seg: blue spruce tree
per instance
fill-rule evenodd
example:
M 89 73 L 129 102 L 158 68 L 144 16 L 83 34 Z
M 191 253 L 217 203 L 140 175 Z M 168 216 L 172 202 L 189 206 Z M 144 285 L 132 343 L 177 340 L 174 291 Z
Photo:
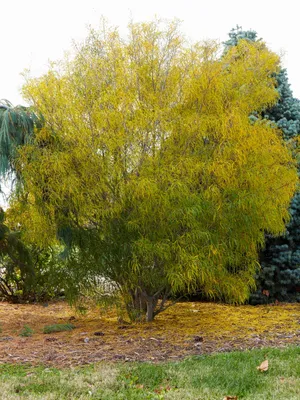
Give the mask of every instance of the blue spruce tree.
M 250 296 L 250 303 L 255 304 L 259 304 L 272 301 L 290 301 L 288 302 L 300 301 L 300 192 L 297 192 L 292 200 L 290 208 L 291 219 L 288 224 L 284 235 L 276 238 L 266 234 L 266 245 L 260 256 L 261 269 L 257 276 L 257 291 Z M 279 97 L 277 104 L 262 113 L 262 117 L 271 121 L 277 125 L 282 131 L 284 140 L 289 141 L 291 145 L 297 152 L 297 143 L 295 139 L 300 133 L 300 101 L 294 97 L 288 81 L 287 71 L 282 68 L 276 76 L 277 86 Z M 256 31 L 244 31 L 238 26 L 229 33 L 230 38 L 225 44 L 225 50 L 237 44 L 239 40 L 244 39 L 252 41 L 258 41 Z M 257 118 L 254 112 L 250 117 L 254 122 Z M 300 161 L 298 169 L 300 176 Z

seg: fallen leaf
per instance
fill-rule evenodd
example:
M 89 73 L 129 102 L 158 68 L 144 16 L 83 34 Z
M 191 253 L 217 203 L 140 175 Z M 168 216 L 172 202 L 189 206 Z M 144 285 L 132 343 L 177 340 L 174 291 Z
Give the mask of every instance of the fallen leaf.
M 142 384 L 137 384 L 136 387 L 138 389 L 143 389 L 144 387 L 144 385 Z
M 168 386 L 163 387 L 165 386 L 161 386 L 158 388 L 154 389 L 154 392 L 157 394 L 161 394 L 165 392 L 170 391 L 171 389 L 170 385 L 166 385 Z
M 238 397 L 236 396 L 226 396 L 222 399 L 225 400 L 238 400 Z
M 264 372 L 268 370 L 268 360 L 263 361 L 261 364 L 259 364 L 261 365 L 256 368 L 262 372 Z

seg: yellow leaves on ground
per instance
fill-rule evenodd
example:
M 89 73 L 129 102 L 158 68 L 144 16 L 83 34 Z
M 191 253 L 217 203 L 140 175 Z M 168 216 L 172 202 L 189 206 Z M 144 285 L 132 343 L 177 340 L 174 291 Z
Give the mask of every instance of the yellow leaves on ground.
M 259 371 L 264 372 L 268 370 L 269 366 L 268 360 L 266 360 L 262 362 L 257 368 Z
M 164 312 L 150 324 L 120 324 L 115 311 L 89 307 L 85 316 L 77 313 L 64 302 L 51 302 L 47 308 L 37 304 L 24 304 L 18 305 L 1 302 L 0 307 L 0 316 L 2 331 L 1 337 L 14 339 L 0 341 L 0 360 L 13 362 L 8 354 L 14 354 L 18 363 L 26 359 L 28 363 L 39 364 L 45 362 L 46 356 L 55 352 L 55 358 L 51 360 L 53 365 L 72 365 L 103 360 L 116 360 L 121 354 L 131 360 L 163 361 L 170 360 L 174 361 L 190 355 L 229 351 L 274 346 L 280 347 L 299 344 L 299 320 L 300 304 L 288 304 L 275 306 L 232 306 L 213 303 L 179 303 Z M 47 338 L 43 332 L 44 326 L 59 323 L 71 323 L 77 327 L 73 331 L 56 333 Z M 18 336 L 25 324 L 28 324 L 34 331 L 33 337 L 24 339 Z M 89 338 L 89 346 L 84 342 L 84 338 Z M 102 332 L 99 336 L 96 332 Z

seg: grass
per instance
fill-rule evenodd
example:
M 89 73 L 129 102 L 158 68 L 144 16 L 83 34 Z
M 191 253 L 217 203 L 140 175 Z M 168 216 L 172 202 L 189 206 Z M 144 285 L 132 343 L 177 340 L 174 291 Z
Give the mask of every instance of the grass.
M 295 400 L 300 398 L 300 348 L 294 346 L 282 349 L 267 348 L 242 352 L 223 353 L 206 356 L 192 357 L 180 362 L 155 364 L 145 363 L 132 363 L 112 364 L 104 363 L 69 369 L 61 369 L 4 364 L 0 365 L 0 388 L 3 400 L 20 399 L 67 399 L 136 400 L 140 399 L 155 400 L 181 399 L 190 400 L 221 400 L 226 396 L 238 396 L 238 399 L 251 400 Z M 269 371 L 260 373 L 256 368 L 266 357 L 269 361 Z
M 24 326 L 20 334 L 20 336 L 25 337 L 30 337 L 32 336 L 34 332 L 32 328 L 28 325 L 24 325 Z
M 69 331 L 74 329 L 76 327 L 72 324 L 55 324 L 51 325 L 46 325 L 43 330 L 44 333 L 47 334 L 57 332 Z

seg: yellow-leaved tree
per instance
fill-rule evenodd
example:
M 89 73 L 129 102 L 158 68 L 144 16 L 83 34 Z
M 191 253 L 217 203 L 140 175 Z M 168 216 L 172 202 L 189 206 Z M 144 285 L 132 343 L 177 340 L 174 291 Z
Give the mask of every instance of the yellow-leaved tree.
M 150 23 L 130 24 L 128 39 L 122 39 L 117 30 L 105 28 L 101 32 L 91 31 L 84 44 L 76 46 L 74 56 L 52 64 L 48 73 L 37 79 L 29 79 L 23 89 L 24 96 L 45 118 L 45 126 L 36 132 L 35 139 L 20 150 L 18 163 L 24 186 L 11 205 L 11 221 L 21 223 L 26 240 L 43 245 L 58 241 L 66 246 L 68 262 L 68 280 L 76 283 L 77 294 L 84 288 L 92 288 L 100 278 L 112 282 L 121 294 L 131 318 L 151 320 L 166 307 L 166 300 L 171 293 L 190 291 L 200 287 L 209 296 L 222 296 L 227 302 L 244 302 L 254 284 L 254 273 L 258 266 L 258 251 L 264 244 L 264 233 L 281 234 L 289 217 L 287 207 L 294 192 L 297 178 L 294 162 L 278 131 L 261 120 L 253 124 L 248 117 L 253 110 L 259 112 L 276 101 L 277 95 L 272 77 L 279 67 L 279 58 L 262 43 L 241 41 L 224 55 L 220 55 L 220 47 L 214 42 L 188 44 L 181 33 L 176 21 L 166 24 L 155 21 Z

